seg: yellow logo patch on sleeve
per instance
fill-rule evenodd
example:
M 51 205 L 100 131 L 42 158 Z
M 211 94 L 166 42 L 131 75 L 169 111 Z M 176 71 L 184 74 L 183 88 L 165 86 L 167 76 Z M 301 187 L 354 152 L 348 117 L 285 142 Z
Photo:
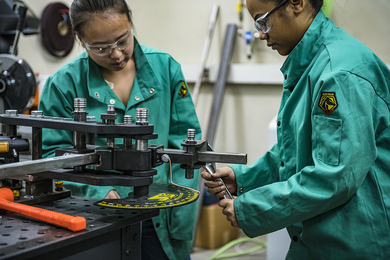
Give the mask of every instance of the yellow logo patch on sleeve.
M 179 90 L 179 95 L 183 98 L 187 95 L 188 91 L 188 87 L 186 85 L 184 81 L 183 81 L 181 85 L 180 92 Z
M 330 115 L 338 106 L 338 105 L 335 93 L 333 92 L 322 92 L 321 95 L 318 106 L 328 115 Z

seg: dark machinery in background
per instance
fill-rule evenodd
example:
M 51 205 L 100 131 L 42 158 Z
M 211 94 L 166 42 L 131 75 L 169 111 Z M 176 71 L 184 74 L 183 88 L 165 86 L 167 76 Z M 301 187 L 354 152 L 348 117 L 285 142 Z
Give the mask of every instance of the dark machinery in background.
M 43 47 L 47 50 L 49 54 L 55 57 L 60 58 L 67 56 L 73 48 L 74 44 L 74 40 L 72 28 L 69 16 L 69 8 L 64 3 L 56 2 L 55 3 L 51 3 L 46 6 L 41 16 L 41 27 L 40 36 Z
M 153 183 L 153 177 L 157 172 L 154 168 L 165 163 L 179 163 L 184 170 L 186 178 L 194 178 L 194 170 L 213 162 L 236 163 L 246 164 L 247 154 L 210 152 L 207 140 L 194 140 L 195 133 L 193 129 L 188 130 L 188 139 L 182 142 L 183 149 L 165 149 L 162 145 L 148 144 L 149 140 L 158 138 L 153 125 L 148 124 L 148 110 L 143 108 L 137 109 L 135 124 L 131 116 L 125 116 L 123 123 L 115 123 L 116 117 L 115 106 L 109 105 L 106 113 L 101 114 L 101 122 L 87 115 L 85 98 L 74 100 L 74 119 L 43 116 L 41 111 L 33 111 L 31 115 L 19 115 L 16 110 L 7 110 L 5 114 L 0 115 L 0 121 L 4 126 L 4 139 L 0 141 L 0 157 L 4 157 L 4 164 L 0 166 L 0 179 L 14 186 L 19 196 L 19 202 L 54 211 L 86 217 L 87 227 L 83 231 L 74 232 L 30 219 L 11 212 L 0 212 L 3 217 L 0 227 L 0 259 L 84 259 L 92 257 L 112 259 L 140 259 L 140 222 L 159 214 L 159 209 L 179 206 L 194 202 L 198 197 L 199 192 L 173 183 Z M 52 179 L 66 180 L 100 186 L 123 186 L 134 187 L 127 198 L 98 200 L 72 197 L 69 191 L 54 185 Z M 42 159 L 42 128 L 74 131 L 74 147 L 56 149 L 56 157 Z M 32 160 L 19 161 L 17 153 L 26 149 L 28 142 L 16 133 L 18 125 L 32 127 Z M 107 139 L 107 146 L 94 146 L 94 136 Z M 117 138 L 123 139 L 123 145 L 114 145 Z M 20 185 L 14 185 L 13 181 L 22 181 Z M 9 150 L 1 149 L 3 143 Z M 10 140 L 19 140 L 11 144 Z
M 16 56 L 17 54 L 19 38 L 22 33 L 26 35 L 38 34 L 39 19 L 36 18 L 21 1 L 1 0 L 0 3 L 0 86 L 0 113 L 4 113 L 5 110 L 14 109 L 21 113 L 32 107 L 35 97 L 37 84 L 34 73 L 28 64 L 22 59 Z
M 22 1 L 4 0 L 0 0 L 0 54 L 12 53 L 12 47 L 14 43 L 14 40 L 18 31 L 22 32 L 25 35 L 34 35 L 39 34 L 39 26 L 40 20 L 34 15 L 32 11 L 25 6 Z M 19 27 L 18 26 L 20 14 L 24 12 L 25 17 L 23 26 Z M 16 49 L 13 54 L 17 55 L 17 48 L 13 48 Z M 18 6 L 23 6 L 20 10 Z
M 5 110 L 16 110 L 21 113 L 31 108 L 35 100 L 37 85 L 35 74 L 26 61 L 17 56 L 19 39 L 21 34 L 28 35 L 40 34 L 41 43 L 45 50 L 51 55 L 55 57 L 60 58 L 67 56 L 73 48 L 74 40 L 69 17 L 69 9 L 64 3 L 52 3 L 47 5 L 42 14 L 40 21 L 27 6 L 21 0 L 0 0 L 0 113 L 4 113 Z

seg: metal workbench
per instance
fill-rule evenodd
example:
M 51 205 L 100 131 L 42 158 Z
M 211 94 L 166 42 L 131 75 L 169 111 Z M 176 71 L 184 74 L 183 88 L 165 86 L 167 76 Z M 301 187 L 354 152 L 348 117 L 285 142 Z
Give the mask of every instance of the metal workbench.
M 151 218 L 159 214 L 159 210 L 121 210 L 97 207 L 92 204 L 97 200 L 88 199 L 77 197 L 69 197 L 62 199 L 38 204 L 34 206 L 67 214 L 85 217 L 87 222 L 87 226 L 85 230 L 77 232 L 73 232 L 69 230 L 4 210 L 0 210 L 0 216 L 2 216 L 0 228 L 0 259 L 15 259 L 19 260 L 28 259 L 50 260 L 57 259 L 108 259 L 112 260 L 119 259 L 140 259 L 141 234 L 140 230 L 140 226 L 141 221 Z

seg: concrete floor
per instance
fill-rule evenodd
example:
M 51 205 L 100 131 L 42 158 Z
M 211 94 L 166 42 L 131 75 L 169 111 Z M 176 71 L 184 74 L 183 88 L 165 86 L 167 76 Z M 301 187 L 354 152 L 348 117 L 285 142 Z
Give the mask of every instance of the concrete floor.
M 191 260 L 208 260 L 215 259 L 217 258 L 210 258 L 221 248 L 215 249 L 204 249 L 195 247 L 192 252 L 191 255 Z M 235 257 L 223 258 L 223 259 L 236 260 L 266 260 L 266 249 L 262 249 L 264 250 L 257 251 L 251 254 L 243 255 Z M 249 242 L 248 242 L 241 244 L 238 249 L 237 247 L 239 246 L 233 247 L 235 246 L 231 247 L 222 253 L 220 254 L 223 255 L 230 253 L 236 253 L 240 250 L 245 250 L 256 247 L 258 245 L 257 244 Z M 266 245 L 267 240 L 266 236 L 262 236 L 255 238 L 255 239 L 265 244 Z M 240 237 L 245 237 L 245 235 L 240 235 Z M 221 257 L 217 259 L 222 259 Z

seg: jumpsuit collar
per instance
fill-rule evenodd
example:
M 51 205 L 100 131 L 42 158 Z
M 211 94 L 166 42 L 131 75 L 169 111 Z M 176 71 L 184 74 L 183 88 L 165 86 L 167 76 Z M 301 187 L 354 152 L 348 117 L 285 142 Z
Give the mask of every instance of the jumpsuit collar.
M 139 88 L 132 89 L 129 100 L 128 104 L 128 108 L 135 106 L 140 103 L 150 98 L 158 93 L 162 88 L 148 60 L 137 39 L 134 36 L 134 51 L 136 66 L 136 81 L 138 84 Z M 136 96 L 137 94 L 139 98 L 137 101 Z M 135 91 L 139 91 L 139 95 L 137 92 Z
M 117 100 L 115 107 L 124 110 L 129 109 L 157 94 L 161 89 L 160 83 L 158 81 L 151 66 L 144 53 L 141 46 L 136 38 L 134 36 L 134 52 L 136 67 L 136 74 L 128 103 L 127 108 L 122 104 L 106 83 L 99 69 L 99 65 L 94 62 L 89 56 L 88 59 L 88 80 L 87 85 L 89 93 L 89 96 L 100 101 L 108 105 L 114 95 Z M 87 51 L 83 55 L 88 56 Z
M 285 78 L 284 87 L 287 88 L 296 83 L 296 82 L 302 75 L 312 61 L 316 54 L 318 52 L 326 38 L 335 26 L 333 22 L 325 16 L 321 10 L 316 16 L 301 40 L 288 56 L 285 61 L 282 67 L 281 66 L 281 71 Z

